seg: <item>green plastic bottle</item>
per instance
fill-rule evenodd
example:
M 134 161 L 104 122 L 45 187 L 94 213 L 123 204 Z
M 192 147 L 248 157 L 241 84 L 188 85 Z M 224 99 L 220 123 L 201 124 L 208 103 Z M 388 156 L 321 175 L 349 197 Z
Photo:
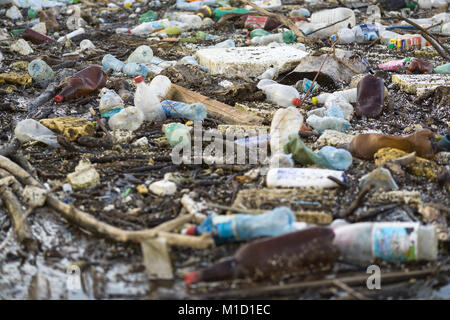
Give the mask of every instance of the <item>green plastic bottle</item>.
M 418 6 L 418 2 L 414 1 L 407 1 L 405 2 L 406 8 L 410 8 L 408 9 L 413 10 Z
M 143 24 L 141 23 L 155 21 L 157 18 L 157 13 L 151 10 L 148 11 L 141 15 L 138 21 L 138 24 Z
M 450 74 L 450 63 L 448 63 L 437 67 L 433 69 L 433 73 L 442 74 Z
M 11 33 L 13 35 L 17 35 L 21 34 L 26 30 L 24 29 L 15 29 L 17 30 L 12 30 Z
M 263 29 L 255 29 L 250 32 L 250 38 L 253 39 L 255 37 L 263 36 L 271 34 L 271 33 Z
M 33 19 L 37 17 L 37 11 L 33 9 L 29 8 L 31 9 L 28 9 L 27 15 L 29 19 Z
M 191 142 L 190 130 L 189 127 L 185 126 L 184 124 L 178 123 L 171 123 L 166 126 L 165 125 L 164 132 L 165 136 L 169 143 L 172 147 L 180 143 L 185 146 L 190 146 Z
M 222 7 L 214 10 L 213 15 L 214 20 L 218 20 L 224 15 L 229 13 L 233 13 L 244 14 L 249 13 L 249 10 L 242 8 L 237 8 L 229 7 L 231 8 Z
M 196 33 L 196 38 L 199 40 L 209 40 L 216 39 L 217 37 L 217 36 L 205 33 L 206 32 L 200 31 Z

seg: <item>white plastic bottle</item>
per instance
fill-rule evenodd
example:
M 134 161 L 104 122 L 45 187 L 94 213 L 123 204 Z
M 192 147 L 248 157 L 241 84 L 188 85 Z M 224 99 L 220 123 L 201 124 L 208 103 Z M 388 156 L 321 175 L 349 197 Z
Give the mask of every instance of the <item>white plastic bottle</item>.
M 338 42 L 340 44 L 346 44 L 350 43 L 355 42 L 355 31 L 352 29 L 347 28 L 343 28 L 339 30 L 337 34 Z
M 144 120 L 144 115 L 141 110 L 135 107 L 128 107 L 123 109 L 119 112 L 111 116 L 108 122 L 108 124 L 112 130 L 123 130 L 134 131 L 138 129 L 142 124 Z
M 151 91 L 152 92 L 156 95 L 159 100 L 160 101 L 164 100 L 170 89 L 172 84 L 169 78 L 165 76 L 161 75 L 157 75 L 151 82 L 149 86 Z
M 283 147 L 288 141 L 288 137 L 292 134 L 298 133 L 303 123 L 303 117 L 295 107 L 287 107 L 289 108 L 281 109 L 277 110 L 274 115 L 271 123 L 270 134 L 270 142 L 272 156 L 278 153 L 284 153 Z
M 253 45 L 266 45 L 273 42 L 281 43 L 285 42 L 283 40 L 283 33 L 277 33 L 279 34 L 274 34 L 256 37 L 255 37 L 249 41 Z
M 182 15 L 177 16 L 172 20 L 175 20 L 183 23 L 189 25 L 189 28 L 192 29 L 199 29 L 202 25 L 202 18 L 197 15 L 188 14 L 184 14 Z
M 339 186 L 333 181 L 327 178 L 328 176 L 332 176 L 345 183 L 345 175 L 343 171 L 313 168 L 272 168 L 267 172 L 266 182 L 268 187 L 304 187 L 327 188 L 331 188 Z
M 138 47 L 130 54 L 130 55 L 127 60 L 126 63 L 133 63 L 131 62 L 140 63 L 151 63 L 153 57 L 153 53 L 152 49 L 148 46 L 146 45 L 142 45 Z
M 348 27 L 349 23 L 353 27 L 356 23 L 355 15 L 352 9 L 346 8 L 337 8 L 333 9 L 329 9 L 312 13 L 310 21 L 314 24 L 326 24 L 326 25 L 334 23 L 348 17 L 346 20 L 336 24 L 326 29 L 328 36 L 330 36 L 340 30 L 341 28 Z
M 362 262 L 372 262 L 375 258 L 393 262 L 403 262 L 424 260 L 433 261 L 437 259 L 437 251 L 438 240 L 435 228 L 434 226 L 424 226 L 419 223 L 409 222 L 369 222 L 365 223 L 358 223 L 343 225 L 338 225 L 332 228 L 335 233 L 334 244 L 338 246 L 342 254 L 342 258 L 349 261 Z
M 262 90 L 266 95 L 268 101 L 284 107 L 295 106 L 299 106 L 301 102 L 299 92 L 293 87 L 276 83 L 274 84 L 267 85 L 263 87 L 262 86 Z M 268 79 L 264 79 L 260 81 L 263 81 Z
M 144 119 L 147 121 L 162 121 L 166 119 L 166 116 L 161 106 L 159 99 L 149 86 L 146 85 L 142 76 L 139 76 L 134 79 L 137 87 L 134 97 L 134 103 L 137 108 L 142 111 L 144 115 Z
M 168 19 L 164 19 L 156 21 L 146 22 L 145 22 L 137 26 L 130 30 L 130 33 L 137 35 L 144 35 L 149 34 L 157 30 L 163 29 L 169 27 L 170 27 L 170 23 Z
M 273 67 L 268 69 L 260 76 L 258 77 L 261 79 L 267 79 L 271 80 L 275 78 L 278 74 L 279 70 L 277 67 Z

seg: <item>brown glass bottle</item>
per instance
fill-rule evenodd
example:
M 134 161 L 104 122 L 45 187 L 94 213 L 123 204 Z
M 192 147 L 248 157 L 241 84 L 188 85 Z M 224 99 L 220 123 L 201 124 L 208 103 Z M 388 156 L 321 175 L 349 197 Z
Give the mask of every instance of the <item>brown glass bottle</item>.
M 22 33 L 22 38 L 35 44 L 48 43 L 57 43 L 57 41 L 47 36 L 29 28 L 26 28 L 23 34 Z
M 57 102 L 61 102 L 67 100 L 78 98 L 86 96 L 92 92 L 105 86 L 107 80 L 107 76 L 100 65 L 91 65 L 72 76 L 64 88 L 59 95 L 55 96 L 54 100 Z
M 48 10 L 44 10 L 46 11 L 40 11 L 39 16 L 40 21 L 45 23 L 47 30 L 52 31 L 59 31 L 59 25 L 53 12 L 54 11 Z
M 339 249 L 332 244 L 334 233 L 331 229 L 322 227 L 312 227 L 278 236 L 255 241 L 243 246 L 237 251 L 233 257 L 227 259 L 199 272 L 195 272 L 185 275 L 185 281 L 187 285 L 202 281 L 217 281 L 235 278 L 243 278 L 248 277 L 256 279 L 283 274 L 327 267 L 333 264 L 339 256 Z
M 384 102 L 384 83 L 383 79 L 371 75 L 367 75 L 358 82 L 357 88 L 357 106 L 356 111 L 357 115 L 369 117 L 373 118 L 378 116 L 382 113 Z
M 430 74 L 432 73 L 434 68 L 432 64 L 426 61 L 419 59 L 416 58 L 412 58 L 411 60 L 407 62 L 406 66 L 407 68 L 406 73 L 409 74 Z
M 269 31 L 270 31 L 280 26 L 280 23 L 276 20 L 272 18 L 269 17 L 259 16 L 243 15 L 235 22 L 235 26 L 238 28 L 245 28 L 249 30 L 259 29 L 263 29 Z
M 371 133 L 359 134 L 354 137 L 348 148 L 352 155 L 361 159 L 372 160 L 375 153 L 382 148 L 389 147 L 399 149 L 409 153 L 416 152 L 417 156 L 432 159 L 437 151 L 437 147 L 434 143 L 434 133 L 427 129 L 423 129 L 407 136 L 390 136 L 381 134 Z
M 213 13 L 212 9 L 209 6 L 205 5 L 199 9 L 194 12 L 203 19 L 204 18 L 211 18 Z

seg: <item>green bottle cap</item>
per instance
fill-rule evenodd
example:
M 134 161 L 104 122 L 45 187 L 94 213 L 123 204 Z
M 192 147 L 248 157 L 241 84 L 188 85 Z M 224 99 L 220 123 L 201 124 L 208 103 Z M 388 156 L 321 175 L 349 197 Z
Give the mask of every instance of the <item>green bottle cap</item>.
M 289 30 L 282 33 L 283 42 L 286 43 L 291 43 L 295 42 L 296 38 L 295 34 L 291 31 Z
M 391 49 L 395 49 L 396 47 L 396 45 L 392 43 L 388 45 L 388 48 Z

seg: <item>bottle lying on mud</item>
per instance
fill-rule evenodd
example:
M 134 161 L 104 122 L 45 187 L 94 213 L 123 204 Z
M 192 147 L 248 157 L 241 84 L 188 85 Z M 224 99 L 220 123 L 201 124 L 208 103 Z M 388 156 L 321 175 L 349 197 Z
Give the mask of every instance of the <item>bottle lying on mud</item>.
M 22 35 L 22 38 L 35 44 L 47 43 L 56 44 L 57 42 L 56 40 L 38 32 L 32 29 L 28 28 L 27 27 Z
M 370 118 L 378 117 L 382 113 L 384 102 L 384 80 L 380 78 L 371 75 L 367 75 L 360 80 L 357 87 L 357 104 L 356 113 L 361 116 L 372 117 Z
M 367 160 L 372 160 L 374 155 L 379 149 L 388 147 L 402 150 L 409 153 L 416 152 L 417 156 L 429 159 L 433 158 L 437 151 L 437 147 L 434 143 L 434 133 L 427 129 L 423 129 L 406 136 L 391 136 L 374 133 L 367 133 L 359 134 L 354 137 L 349 145 L 348 149 L 354 157 Z
M 55 96 L 54 100 L 57 102 L 62 102 L 68 100 L 79 98 L 86 96 L 95 91 L 104 87 L 107 81 L 107 76 L 102 67 L 98 65 L 92 65 L 80 71 L 71 77 L 66 85 L 59 95 Z
M 207 110 L 205 106 L 201 103 L 197 103 L 187 104 L 183 102 L 174 101 L 170 100 L 164 100 L 161 102 L 161 106 L 167 118 L 183 118 L 187 120 L 198 121 L 203 121 L 207 116 Z
M 217 245 L 218 244 L 235 241 L 247 241 L 255 238 L 277 236 L 297 230 L 294 224 L 296 220 L 295 214 L 287 207 L 280 207 L 259 215 L 245 214 L 221 215 L 210 216 L 199 225 L 190 227 L 186 229 L 185 233 L 189 235 L 200 235 L 206 233 L 211 233 Z
M 409 222 L 364 222 L 359 223 L 340 225 L 332 227 L 336 235 L 333 242 L 341 251 L 342 258 L 349 261 L 370 263 L 376 259 L 380 259 L 392 262 L 405 262 L 425 260 L 434 262 L 437 258 L 438 248 L 438 240 L 435 226 L 424 226 L 419 223 Z
M 255 241 L 240 247 L 233 257 L 231 257 L 208 268 L 197 272 L 188 273 L 185 277 L 185 283 L 188 285 L 203 281 L 218 281 L 236 278 L 246 278 L 246 277 L 259 279 L 278 275 L 317 269 L 328 267 L 336 261 L 339 255 L 339 250 L 332 243 L 335 234 L 332 229 L 320 227 L 313 227 L 292 232 L 279 236 Z
M 328 178 L 330 175 L 344 183 L 347 182 L 343 171 L 325 169 L 311 168 L 271 168 L 267 174 L 267 187 L 301 187 L 330 188 L 337 187 L 336 183 Z

